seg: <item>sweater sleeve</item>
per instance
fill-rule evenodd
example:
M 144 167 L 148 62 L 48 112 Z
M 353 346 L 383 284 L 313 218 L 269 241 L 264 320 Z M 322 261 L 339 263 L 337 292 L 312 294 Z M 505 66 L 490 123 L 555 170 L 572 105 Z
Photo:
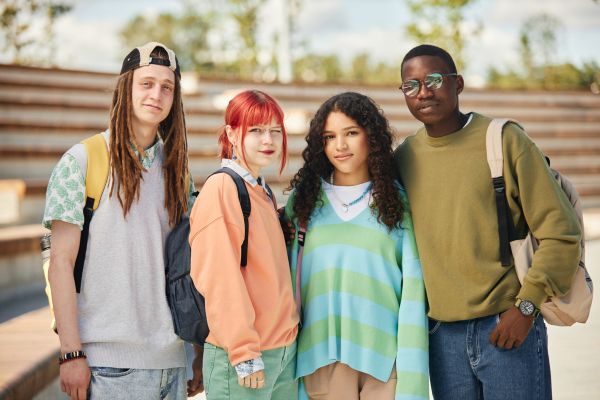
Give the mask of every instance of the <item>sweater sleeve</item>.
M 395 398 L 400 399 L 408 396 L 412 399 L 429 399 L 429 377 L 428 334 L 427 306 L 424 282 L 412 222 L 405 193 L 401 190 L 407 212 L 404 213 L 402 224 L 403 233 L 401 247 L 402 286 L 398 320 L 398 346 L 396 360 L 397 381 Z
M 504 132 L 510 140 L 504 142 L 506 154 L 515 154 L 513 165 L 505 166 L 514 170 L 509 172 L 516 183 L 515 187 L 518 193 L 511 193 L 518 197 L 527 225 L 540 244 L 533 258 L 532 265 L 525 278 L 517 297 L 532 301 L 538 308 L 549 296 L 562 295 L 570 290 L 571 281 L 577 268 L 580 255 L 581 228 L 572 206 L 553 176 L 542 153 L 521 129 L 511 124 Z
M 255 312 L 248 292 L 240 265 L 241 247 L 244 237 L 244 222 L 235 184 L 232 179 L 224 174 L 219 174 L 210 178 L 205 184 L 192 210 L 190 220 L 191 276 L 197 289 L 205 298 L 206 314 L 211 336 L 215 338 L 216 344 L 224 349 L 228 354 L 229 360 L 233 366 L 245 361 L 261 357 L 259 336 L 254 326 Z

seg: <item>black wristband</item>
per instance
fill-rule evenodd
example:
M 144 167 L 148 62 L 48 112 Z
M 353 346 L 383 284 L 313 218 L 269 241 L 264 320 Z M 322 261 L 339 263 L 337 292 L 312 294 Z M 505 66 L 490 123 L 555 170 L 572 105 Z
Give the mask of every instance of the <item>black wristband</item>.
M 76 359 L 83 358 L 87 358 L 87 356 L 85 352 L 81 350 L 77 350 L 77 351 L 70 352 L 62 354 L 58 359 L 59 363 L 59 365 L 61 365 L 66 362 Z

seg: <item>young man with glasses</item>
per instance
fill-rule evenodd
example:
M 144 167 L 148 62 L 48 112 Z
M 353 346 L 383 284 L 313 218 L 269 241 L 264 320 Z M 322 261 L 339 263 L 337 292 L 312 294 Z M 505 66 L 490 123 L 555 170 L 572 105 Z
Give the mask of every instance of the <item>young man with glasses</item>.
M 429 302 L 430 332 L 430 375 L 433 395 L 437 399 L 550 399 L 552 395 L 545 324 L 538 314 L 541 305 L 549 296 L 567 293 L 579 259 L 580 228 L 573 209 L 550 173 L 543 155 L 522 129 L 514 124 L 507 125 L 503 132 L 504 174 L 508 204 L 519 237 L 524 237 L 528 227 L 540 241 L 540 246 L 534 257 L 533 264 L 521 287 L 513 266 L 503 267 L 500 260 L 496 202 L 486 155 L 486 131 L 491 119 L 475 112 L 461 113 L 458 95 L 464 90 L 464 79 L 458 74 L 451 56 L 441 48 L 422 44 L 409 51 L 402 62 L 402 89 L 408 109 L 424 126 L 402 143 L 395 153 L 396 167 L 408 193 Z

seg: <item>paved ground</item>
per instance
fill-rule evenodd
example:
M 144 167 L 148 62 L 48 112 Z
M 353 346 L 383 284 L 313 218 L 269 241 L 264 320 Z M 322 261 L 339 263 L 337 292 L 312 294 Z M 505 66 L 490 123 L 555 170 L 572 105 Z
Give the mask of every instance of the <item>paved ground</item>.
M 558 400 L 600 400 L 600 294 L 595 295 L 590 318 L 586 324 L 577 324 L 571 327 L 563 327 L 549 326 L 548 331 L 553 387 L 553 399 Z M 587 264 L 593 279 L 595 279 L 596 287 L 600 287 L 600 240 L 587 241 L 586 256 Z M 202 400 L 206 398 L 202 395 L 198 395 L 193 399 Z
M 600 239 L 587 243 L 586 254 L 587 265 L 595 285 L 596 293 L 593 303 L 590 318 L 586 324 L 577 324 L 571 327 L 563 327 L 549 326 L 548 331 L 549 339 L 550 359 L 552 374 L 554 398 L 558 400 L 593 400 L 600 399 L 600 295 L 598 291 L 600 284 Z
M 586 324 L 577 324 L 572 327 L 559 327 L 549 326 L 548 329 L 554 400 L 600 400 L 600 296 L 597 292 L 595 297 L 590 318 Z M 586 218 L 587 236 L 595 238 L 586 243 L 586 260 L 589 271 L 596 284 L 596 288 L 600 287 L 600 213 L 595 213 L 594 218 Z M 62 399 L 66 398 L 57 394 L 58 385 L 54 383 L 54 390 L 50 390 L 35 399 L 39 400 Z M 202 394 L 193 398 L 199 400 L 206 399 Z

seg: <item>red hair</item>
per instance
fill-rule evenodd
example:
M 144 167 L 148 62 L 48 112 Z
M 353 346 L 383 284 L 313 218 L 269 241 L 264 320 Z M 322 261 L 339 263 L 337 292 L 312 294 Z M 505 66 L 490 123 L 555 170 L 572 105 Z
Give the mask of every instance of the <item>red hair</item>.
M 283 111 L 279 105 L 272 97 L 261 91 L 255 90 L 248 90 L 238 94 L 229 101 L 225 114 L 225 125 L 229 125 L 233 129 L 238 129 L 241 134 L 241 140 L 242 158 L 246 163 L 245 151 L 243 145 L 248 128 L 252 126 L 261 125 L 269 125 L 273 119 L 281 126 L 283 135 L 282 152 L 280 168 L 280 174 L 283 170 L 287 160 L 287 136 L 284 124 L 284 115 Z M 231 158 L 233 153 L 233 145 L 229 142 L 226 131 L 225 126 L 221 130 L 219 135 L 220 155 L 221 159 L 226 158 Z

